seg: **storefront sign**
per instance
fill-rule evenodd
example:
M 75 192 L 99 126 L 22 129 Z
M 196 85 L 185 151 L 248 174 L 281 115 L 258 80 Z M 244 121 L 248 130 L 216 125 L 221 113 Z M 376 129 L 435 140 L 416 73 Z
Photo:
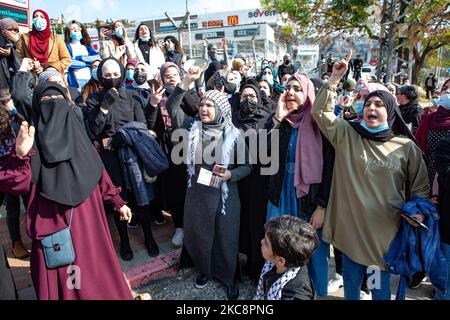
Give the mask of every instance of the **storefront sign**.
M 235 15 L 236 16 L 228 16 L 228 25 L 238 25 L 239 23 L 239 16 Z
M 225 36 L 225 32 L 223 31 L 219 31 L 215 32 L 211 32 L 199 33 L 195 34 L 195 39 L 198 40 L 202 40 L 206 38 L 209 39 L 217 39 L 224 38 Z
M 20 25 L 24 26 L 28 26 L 29 16 L 29 12 L 28 8 L 24 9 L 25 8 L 19 8 L 7 5 L 0 3 L 0 19 L 6 18 L 10 18 L 14 20 Z
M 234 36 L 237 37 L 242 37 L 255 36 L 257 34 L 258 30 L 259 29 L 253 28 L 252 29 L 248 29 L 236 30 L 234 32 Z
M 276 16 L 276 11 L 270 11 L 262 9 L 256 9 L 256 11 L 252 11 L 248 13 L 248 17 L 250 18 L 254 18 L 267 17 Z
M 212 27 L 223 27 L 223 20 L 212 20 L 214 21 L 203 22 L 203 28 Z

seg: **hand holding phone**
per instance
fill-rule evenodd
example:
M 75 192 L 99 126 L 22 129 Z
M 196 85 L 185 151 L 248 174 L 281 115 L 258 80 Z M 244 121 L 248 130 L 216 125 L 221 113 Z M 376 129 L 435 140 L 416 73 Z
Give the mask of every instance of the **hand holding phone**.
M 219 165 L 215 165 L 213 171 L 213 173 L 220 175 L 220 174 L 224 174 L 227 170 L 227 168 L 223 166 Z

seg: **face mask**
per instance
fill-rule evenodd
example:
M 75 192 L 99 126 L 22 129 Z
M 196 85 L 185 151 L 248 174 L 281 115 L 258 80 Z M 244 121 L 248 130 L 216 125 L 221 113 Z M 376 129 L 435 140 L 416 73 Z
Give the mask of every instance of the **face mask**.
M 175 87 L 171 85 L 164 85 L 165 90 L 168 95 L 169 95 L 174 91 Z
M 122 38 L 124 34 L 124 32 L 123 28 L 119 28 L 115 30 L 114 33 L 117 37 Z
M 288 59 L 286 61 L 285 59 L 285 64 L 288 65 L 292 62 L 290 61 L 292 60 Z
M 113 88 L 120 89 L 120 88 L 122 84 L 121 78 L 110 78 L 108 79 L 103 79 L 103 86 L 105 90 L 106 91 L 107 91 Z
M 446 94 L 436 99 L 433 99 L 432 101 L 433 105 L 437 105 L 441 106 L 447 110 L 450 110 L 450 94 Z
M 98 68 L 94 69 L 92 69 L 91 74 L 93 78 L 97 81 L 98 81 L 98 73 L 97 75 Z
M 36 30 L 42 32 L 40 31 L 44 31 L 47 27 L 47 21 L 45 19 L 41 18 L 36 18 L 34 19 L 33 20 L 33 24 Z
M 142 42 L 147 42 L 151 39 L 150 38 L 149 36 L 145 36 L 143 37 L 139 37 Z
M 344 96 L 353 97 L 353 92 L 344 92 L 343 96 L 344 94 Z
M 174 48 L 169 48 L 166 50 L 170 53 L 173 53 L 175 51 Z
M 274 80 L 273 75 L 266 75 L 262 77 L 262 80 L 266 80 L 272 87 L 274 84 Z
M 126 70 L 126 74 L 125 72 L 126 78 L 127 80 L 132 81 L 134 80 L 134 75 L 135 71 L 133 70 Z
M 80 41 L 82 38 L 82 33 L 80 32 L 71 32 L 70 34 L 70 38 L 75 41 Z
M 356 103 L 355 107 L 357 114 L 361 117 L 363 117 L 364 111 L 364 102 L 363 100 L 360 100 L 356 101 Z
M 143 85 L 147 80 L 147 76 L 148 76 L 146 72 L 141 72 L 137 71 L 139 72 L 135 72 L 134 77 L 135 82 L 139 85 Z
M 257 111 L 257 102 L 248 98 L 240 102 L 240 110 L 245 114 L 252 114 Z
M 390 129 L 387 123 L 385 123 L 376 128 L 370 128 L 366 125 L 365 121 L 362 121 L 361 124 L 361 126 L 371 133 L 375 133 L 374 134 L 382 132 Z
M 237 88 L 237 84 L 236 83 L 232 83 L 226 82 L 224 84 L 225 92 L 228 94 L 234 94 L 236 92 Z

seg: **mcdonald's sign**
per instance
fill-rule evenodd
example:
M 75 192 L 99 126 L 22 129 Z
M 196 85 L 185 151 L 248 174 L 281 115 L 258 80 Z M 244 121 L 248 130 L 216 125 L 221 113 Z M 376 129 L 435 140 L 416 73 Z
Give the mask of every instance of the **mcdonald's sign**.
M 235 16 L 237 15 L 233 16 L 228 16 L 228 25 L 238 25 L 239 23 L 239 16 Z

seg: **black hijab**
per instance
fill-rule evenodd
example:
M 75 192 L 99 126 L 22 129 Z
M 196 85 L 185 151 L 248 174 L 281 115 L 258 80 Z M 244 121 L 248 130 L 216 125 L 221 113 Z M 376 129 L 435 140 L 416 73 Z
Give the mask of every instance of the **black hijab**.
M 112 57 L 109 57 L 109 58 L 102 60 L 98 67 L 97 72 L 98 81 L 103 88 L 105 88 L 105 81 L 108 79 L 103 78 L 103 71 L 105 64 L 109 61 L 114 61 L 119 65 L 121 73 L 120 82 L 123 83 L 125 79 L 125 69 L 122 63 L 120 63 L 120 61 Z
M 362 137 L 370 140 L 386 142 L 391 140 L 394 136 L 401 135 L 407 136 L 417 144 L 416 140 L 406 124 L 403 119 L 400 111 L 397 105 L 394 97 L 387 91 L 378 90 L 369 94 L 366 98 L 364 104 L 372 97 L 376 96 L 380 98 L 383 102 L 387 111 L 387 119 L 388 125 L 390 129 L 382 132 L 376 133 L 372 133 L 367 130 L 358 122 L 350 122 L 351 125 Z
M 87 199 L 101 179 L 104 168 L 100 159 L 90 141 L 84 128 L 67 102 L 66 90 L 61 86 L 53 82 L 44 82 L 35 88 L 33 96 L 33 123 L 36 129 L 35 145 L 36 155 L 32 157 L 31 162 L 33 177 L 33 183 L 37 185 L 40 195 L 49 200 L 65 205 L 73 207 L 77 206 Z M 61 94 L 65 99 L 57 99 L 51 98 L 46 101 L 41 101 L 42 97 L 48 97 Z
M 257 83 L 254 84 L 249 82 L 241 88 L 241 95 L 245 88 L 250 88 L 254 90 L 257 96 L 258 104 L 251 104 L 249 99 L 243 100 L 245 101 L 240 101 L 239 109 L 234 112 L 233 119 L 234 124 L 237 128 L 246 130 L 251 128 L 256 129 L 261 121 L 269 117 L 269 113 L 264 109 L 263 102 L 263 97 L 260 89 Z

